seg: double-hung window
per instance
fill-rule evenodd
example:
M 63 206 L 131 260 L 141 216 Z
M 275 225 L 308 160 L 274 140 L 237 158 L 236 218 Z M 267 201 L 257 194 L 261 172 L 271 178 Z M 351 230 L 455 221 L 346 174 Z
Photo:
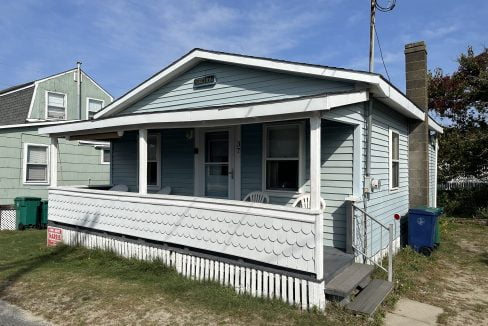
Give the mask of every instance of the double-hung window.
M 24 144 L 24 183 L 35 184 L 45 184 L 49 183 L 49 150 L 47 145 L 33 144 Z
M 301 146 L 301 133 L 302 127 L 300 123 L 292 123 L 281 125 L 269 125 L 265 127 L 265 146 L 264 153 L 265 165 L 264 169 L 265 175 L 265 189 L 273 191 L 293 191 L 295 192 L 299 190 L 300 170 L 301 166 L 300 162 Z
M 161 147 L 161 139 L 160 134 L 148 134 L 148 140 L 147 144 L 148 148 L 147 169 L 147 185 L 152 188 L 159 188 L 161 179 L 160 175 L 161 169 L 161 157 L 160 153 Z
M 104 104 L 104 101 L 96 99 L 88 98 L 87 99 L 87 118 L 88 120 L 93 119 L 94 115 L 102 109 Z
M 389 174 L 390 178 L 389 179 L 390 189 L 397 189 L 399 186 L 399 166 L 400 168 L 399 159 L 399 133 L 390 129 L 389 138 L 389 152 L 390 150 L 389 157 L 390 155 Z
M 46 118 L 49 119 L 66 120 L 66 94 L 53 92 L 46 92 Z
M 102 148 L 101 151 L 101 164 L 110 164 L 111 160 L 111 152 L 110 148 Z

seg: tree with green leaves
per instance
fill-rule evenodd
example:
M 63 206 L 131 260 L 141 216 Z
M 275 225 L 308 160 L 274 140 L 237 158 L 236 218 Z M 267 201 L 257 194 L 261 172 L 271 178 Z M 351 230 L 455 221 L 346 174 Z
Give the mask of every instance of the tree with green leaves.
M 456 71 L 451 74 L 444 74 L 443 70 L 439 68 L 430 73 L 429 88 L 429 108 L 436 115 L 448 121 L 448 125 L 445 129 L 445 133 L 440 137 L 439 162 L 439 178 L 441 182 L 460 176 L 473 176 L 479 178 L 487 177 L 488 159 L 488 49 L 486 48 L 480 53 L 475 55 L 472 47 L 468 47 L 467 52 L 460 55 L 458 59 L 459 66 Z

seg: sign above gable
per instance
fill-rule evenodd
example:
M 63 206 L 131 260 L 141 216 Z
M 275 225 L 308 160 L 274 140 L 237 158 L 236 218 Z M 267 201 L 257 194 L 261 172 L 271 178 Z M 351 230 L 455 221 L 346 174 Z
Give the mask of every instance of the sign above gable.
M 196 88 L 206 87 L 215 85 L 217 81 L 215 73 L 210 75 L 207 75 L 200 77 L 194 79 L 193 83 L 193 87 Z

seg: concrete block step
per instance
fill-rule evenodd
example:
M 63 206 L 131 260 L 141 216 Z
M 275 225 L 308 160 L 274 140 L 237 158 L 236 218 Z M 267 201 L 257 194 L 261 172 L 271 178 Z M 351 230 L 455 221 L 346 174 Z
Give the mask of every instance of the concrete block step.
M 372 315 L 388 295 L 393 288 L 393 283 L 387 281 L 374 279 L 369 283 L 367 287 L 362 290 L 354 299 L 353 301 L 346 306 L 346 308 L 356 313 L 368 315 Z
M 365 285 L 365 280 L 366 282 L 375 268 L 371 265 L 362 264 L 354 263 L 346 267 L 342 272 L 337 275 L 330 281 L 325 285 L 325 293 L 328 295 L 340 297 L 347 297 L 357 288 L 359 284 Z

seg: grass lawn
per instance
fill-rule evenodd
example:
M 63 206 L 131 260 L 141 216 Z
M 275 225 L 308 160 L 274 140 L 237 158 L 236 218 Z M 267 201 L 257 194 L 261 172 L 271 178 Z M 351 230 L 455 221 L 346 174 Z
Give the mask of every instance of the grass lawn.
M 430 259 L 404 249 L 395 260 L 395 292 L 373 318 L 353 316 L 335 304 L 329 304 L 325 316 L 316 312 L 302 312 L 278 301 L 271 301 L 238 295 L 232 290 L 210 282 L 197 282 L 182 278 L 174 271 L 156 262 L 149 263 L 123 259 L 109 253 L 69 247 L 45 248 L 46 231 L 0 232 L 0 297 L 6 300 L 62 325 L 109 324 L 226 324 L 285 324 L 376 325 L 381 324 L 384 313 L 391 308 L 398 296 L 404 296 L 443 307 L 446 312 L 439 321 L 449 323 L 466 320 L 466 324 L 487 319 L 488 303 L 487 283 L 488 279 L 487 226 L 457 223 L 446 219 L 442 224 L 443 245 Z M 477 291 L 474 298 L 471 291 Z

